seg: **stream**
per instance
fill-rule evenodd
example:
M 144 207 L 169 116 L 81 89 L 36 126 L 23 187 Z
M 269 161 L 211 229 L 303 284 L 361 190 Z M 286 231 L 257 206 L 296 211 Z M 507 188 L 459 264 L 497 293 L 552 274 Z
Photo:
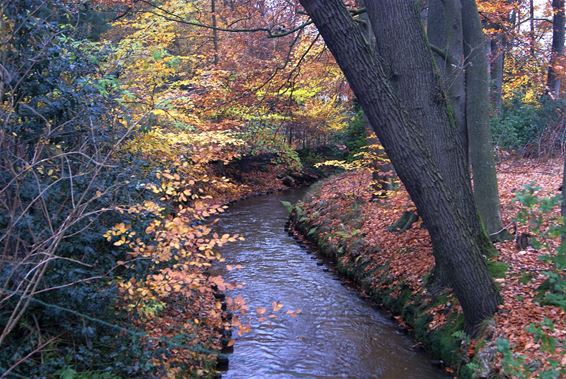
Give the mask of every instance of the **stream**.
M 410 349 L 415 342 L 399 331 L 392 321 L 359 296 L 355 289 L 348 286 L 319 259 L 297 243 L 284 229 L 288 215 L 280 201 L 295 202 L 303 196 L 305 190 L 294 191 L 251 198 L 236 203 L 221 217 L 218 232 L 243 235 L 247 240 L 223 246 L 222 251 L 228 265 L 243 265 L 240 269 L 222 272 L 225 279 L 244 286 L 228 292 L 227 296 L 243 296 L 248 306 L 252 331 L 240 336 L 234 331 L 235 344 L 233 353 L 229 355 L 229 370 L 221 374 L 223 378 L 411 378 L 447 378 L 440 370 L 432 366 L 428 356 Z M 258 324 L 255 307 L 265 307 L 269 315 L 273 300 L 282 303 L 283 307 L 276 318 Z M 284 313 L 289 310 L 303 310 L 294 318 Z

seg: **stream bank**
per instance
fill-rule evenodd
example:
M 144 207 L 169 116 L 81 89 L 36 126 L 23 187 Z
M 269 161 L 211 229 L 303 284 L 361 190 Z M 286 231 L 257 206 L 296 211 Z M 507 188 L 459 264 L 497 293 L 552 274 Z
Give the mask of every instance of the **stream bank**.
M 426 239 L 420 234 L 427 233 L 418 223 L 412 226 L 413 235 L 388 232 L 386 225 L 408 209 L 404 204 L 388 205 L 386 212 L 393 214 L 373 227 L 391 235 L 393 246 L 401 256 L 401 262 L 391 257 L 392 246 L 380 246 L 379 241 L 368 239 L 364 231 L 367 216 L 364 212 L 364 204 L 371 202 L 371 191 L 363 192 L 358 189 L 370 186 L 371 176 L 363 177 L 360 183 L 356 181 L 359 177 L 352 176 L 343 180 L 334 177 L 315 185 L 303 201 L 290 208 L 289 231 L 294 237 L 332 262 L 337 272 L 352 281 L 361 293 L 389 315 L 406 333 L 416 340 L 415 345 L 432 356 L 434 362 L 448 373 L 462 378 L 483 377 L 482 373 L 492 372 L 493 355 L 477 359 L 476 346 L 468 344 L 463 333 L 463 318 L 457 303 L 450 293 L 443 293 L 438 296 L 431 296 L 424 288 L 432 266 L 431 255 L 426 249 Z M 421 240 L 423 249 L 409 248 L 404 238 Z M 476 360 L 470 364 L 475 354 Z M 350 187 L 341 187 L 345 184 Z

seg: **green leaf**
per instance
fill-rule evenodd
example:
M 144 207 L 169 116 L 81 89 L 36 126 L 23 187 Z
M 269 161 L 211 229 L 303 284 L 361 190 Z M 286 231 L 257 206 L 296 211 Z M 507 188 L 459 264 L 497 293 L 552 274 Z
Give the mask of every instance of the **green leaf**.
M 282 206 L 287 210 L 287 212 L 291 213 L 293 209 L 293 204 L 287 201 L 281 201 Z

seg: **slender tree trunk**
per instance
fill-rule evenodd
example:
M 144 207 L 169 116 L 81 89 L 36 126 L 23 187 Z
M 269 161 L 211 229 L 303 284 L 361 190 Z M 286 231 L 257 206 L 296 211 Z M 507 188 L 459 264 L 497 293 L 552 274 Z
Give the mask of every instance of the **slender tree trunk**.
M 529 23 L 530 29 L 529 33 L 530 53 L 532 58 L 536 57 L 535 56 L 535 16 L 534 11 L 535 9 L 534 4 L 534 0 L 529 0 L 529 18 L 530 16 Z
M 465 168 L 469 168 L 468 149 L 468 141 L 466 119 L 465 85 L 463 39 L 461 8 L 460 0 L 428 0 L 427 35 L 434 53 L 436 63 L 440 71 L 444 90 L 448 95 L 455 124 L 460 136 L 463 151 Z M 437 262 L 428 284 L 430 292 L 435 294 L 440 292 L 449 285 L 447 270 L 441 262 Z
M 372 53 L 376 53 L 376 38 L 369 18 L 367 12 L 365 12 L 360 15 L 361 23 L 361 30 L 367 44 Z M 366 8 L 366 0 L 359 0 L 360 7 Z
M 561 210 L 561 214 L 566 223 L 566 155 L 565 153 L 564 160 L 564 166 L 562 187 L 562 195 Z M 564 231 L 561 238 L 562 238 L 562 243 L 566 243 L 566 231 Z
M 492 138 L 489 126 L 489 88 L 488 65 L 486 50 L 486 39 L 484 35 L 475 0 L 462 0 L 462 6 L 464 41 L 464 49 L 466 56 L 466 115 L 470 152 L 470 160 L 473 174 L 474 196 L 477 207 L 482 220 L 492 239 L 507 237 L 501 221 L 495 161 Z
M 503 77 L 504 73 L 505 51 L 505 39 L 502 33 L 500 33 L 491 39 L 491 50 L 492 54 L 491 59 L 491 97 L 491 101 L 495 116 L 498 118 L 501 116 L 502 108 Z
M 425 135 L 431 131 L 419 127 L 418 110 L 405 107 L 397 93 L 409 90 L 399 86 L 399 79 L 392 67 L 385 68 L 384 63 L 371 54 L 358 28 L 341 0 L 301 0 L 302 5 L 311 17 L 343 71 L 376 133 L 418 209 L 431 235 L 437 262 L 442 260 L 448 269 L 450 283 L 464 310 L 467 330 L 471 332 L 485 319 L 495 312 L 498 300 L 497 292 L 488 272 L 482 255 L 487 247 L 474 234 L 470 221 L 462 216 L 461 210 L 454 206 L 454 193 L 465 189 L 448 187 L 425 139 Z M 377 20 L 371 6 L 383 6 L 383 2 L 368 2 L 368 10 L 373 27 L 386 17 L 393 17 L 396 21 L 396 30 L 415 20 L 418 15 L 415 3 L 411 1 L 411 11 L 406 8 L 408 1 L 387 1 L 391 9 Z M 426 48 L 426 39 L 423 31 L 413 39 L 405 40 L 403 34 L 394 35 L 393 44 L 408 57 L 412 54 L 421 54 Z M 448 114 L 446 101 L 439 97 L 437 108 L 444 108 L 444 112 L 434 112 Z M 423 57 L 433 61 L 429 50 Z M 376 32 L 378 42 L 383 36 Z M 429 78 L 430 73 L 418 71 Z M 473 203 L 471 195 L 468 200 Z
M 468 164 L 468 141 L 466 121 L 466 104 L 464 66 L 464 54 L 461 5 L 460 0 L 429 0 L 428 15 L 428 38 L 433 48 L 441 50 L 436 53 L 436 62 L 442 75 L 445 90 L 448 94 L 456 126 L 459 132 L 466 159 L 466 168 Z
M 216 0 L 211 0 L 211 21 L 212 25 L 213 43 L 214 53 L 213 64 L 216 64 L 215 65 L 219 63 L 219 56 L 218 52 L 219 48 L 219 40 L 217 26 L 216 4 Z
M 461 210 L 465 218 L 470 219 L 475 234 L 481 239 L 483 233 L 477 218 L 477 211 L 472 201 L 468 201 L 471 195 L 469 170 L 465 99 L 463 36 L 461 14 L 461 5 L 459 0 L 429 0 L 427 21 L 428 25 L 428 39 L 435 51 L 436 62 L 441 75 L 440 79 L 435 73 L 434 63 L 426 46 L 417 52 L 412 52 L 406 56 L 402 54 L 391 54 L 395 46 L 384 42 L 380 52 L 382 57 L 393 57 L 390 59 L 384 58 L 394 70 L 399 87 L 405 89 L 397 92 L 406 106 L 413 111 L 413 118 L 419 120 L 422 128 L 426 130 L 427 144 L 432 147 L 431 152 L 449 188 L 462 188 L 454 193 L 455 205 Z M 374 17 L 385 16 L 377 20 L 380 27 L 379 33 L 383 41 L 394 41 L 394 34 L 403 33 L 399 38 L 408 39 L 418 38 L 423 32 L 416 21 L 407 20 L 400 30 L 396 30 L 394 14 L 386 13 L 393 8 L 387 1 L 381 4 L 368 7 L 368 12 L 375 12 Z M 442 261 L 437 261 L 431 286 L 437 288 L 448 286 L 447 269 Z M 438 108 L 439 91 L 444 102 L 447 93 L 449 108 Z M 406 14 L 411 12 L 412 5 L 408 1 L 405 5 Z M 438 88 L 438 82 L 442 83 L 442 88 Z
M 548 71 L 547 85 L 549 94 L 556 99 L 560 98 L 560 91 L 561 85 L 560 74 L 556 67 L 560 61 L 564 59 L 565 47 L 565 29 L 566 27 L 565 22 L 566 18 L 565 15 L 565 0 L 552 0 L 553 16 L 553 33 L 551 53 L 551 58 Z

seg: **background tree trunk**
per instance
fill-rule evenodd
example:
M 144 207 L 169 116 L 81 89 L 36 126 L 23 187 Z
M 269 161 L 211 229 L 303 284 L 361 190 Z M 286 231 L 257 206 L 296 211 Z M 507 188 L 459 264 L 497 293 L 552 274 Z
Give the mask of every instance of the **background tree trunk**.
M 376 53 L 376 38 L 367 12 L 365 12 L 360 15 L 362 36 L 363 35 L 369 48 L 372 53 Z M 365 8 L 366 6 L 366 0 L 359 0 L 359 6 Z
M 452 143 L 460 144 L 462 151 L 458 153 L 464 157 L 462 170 L 467 182 L 471 181 L 469 175 L 468 142 L 466 116 L 463 38 L 460 0 L 429 0 L 427 16 L 427 36 L 433 50 L 436 64 L 440 72 L 443 91 L 447 94 L 454 123 L 456 127 L 459 140 Z M 442 261 L 437 261 L 428 287 L 437 293 L 449 285 L 448 275 Z M 448 147 L 444 142 L 450 137 L 437 136 L 436 123 L 427 126 L 430 130 L 432 150 L 438 152 L 437 160 L 441 162 L 445 160 L 447 154 L 445 149 L 438 149 L 438 144 Z M 471 219 L 476 218 L 476 209 L 468 206 L 464 193 L 457 202 L 462 209 L 467 209 L 468 215 Z M 481 229 L 479 223 L 474 226 L 476 233 L 481 234 Z M 411 69 L 406 73 L 411 76 Z M 444 174 L 444 176 L 450 178 L 450 175 Z M 459 183 L 453 183 L 456 187 Z
M 556 99 L 560 98 L 560 93 L 561 83 L 559 71 L 555 68 L 559 62 L 561 57 L 563 59 L 565 51 L 565 27 L 566 29 L 565 20 L 565 0 L 552 0 L 552 6 L 554 15 L 553 18 L 553 33 L 551 53 L 551 59 L 548 71 L 547 85 L 549 93 L 552 97 Z
M 400 91 L 409 91 L 401 87 L 390 67 L 387 74 L 383 63 L 371 54 L 358 28 L 341 0 L 301 0 L 302 5 L 311 17 L 345 75 L 404 184 L 416 205 L 431 235 L 436 259 L 447 267 L 450 283 L 463 308 L 468 332 L 473 332 L 480 323 L 495 312 L 498 300 L 497 292 L 488 272 L 482 253 L 488 253 L 472 230 L 472 220 L 466 219 L 455 205 L 452 194 L 463 188 L 449 188 L 441 175 L 439 168 L 430 151 L 424 135 L 430 131 L 422 129 L 414 118 L 415 110 L 407 110 L 397 96 L 395 88 Z M 418 38 L 405 40 L 402 33 L 395 35 L 392 43 L 408 57 L 413 53 L 426 52 L 423 58 L 432 61 L 431 52 L 427 52 L 424 30 Z M 393 1 L 388 4 L 393 7 L 388 13 L 392 14 L 398 28 L 415 21 L 418 14 L 415 2 Z M 437 106 L 447 112 L 446 101 L 438 101 Z M 374 20 L 371 10 L 369 14 L 373 26 L 383 19 Z M 376 33 L 378 43 L 384 36 Z M 409 2 L 412 10 L 407 14 Z M 468 201 L 474 203 L 470 193 Z M 421 72 L 429 77 L 431 73 Z M 367 3 L 375 5 L 380 2 Z
M 216 4 L 216 0 L 211 0 L 211 19 L 213 39 L 213 46 L 214 50 L 213 63 L 215 65 L 219 63 L 219 40 L 217 26 Z
M 442 75 L 444 87 L 449 97 L 456 126 L 459 132 L 466 159 L 466 168 L 468 164 L 468 141 L 466 121 L 466 111 L 463 38 L 461 4 L 459 0 L 429 0 L 428 15 L 428 38 L 432 46 L 441 50 L 435 54 L 437 64 Z
M 562 195 L 561 210 L 561 214 L 566 224 L 566 155 L 565 153 L 564 162 L 564 166 L 562 187 Z M 566 231 L 564 231 L 562 235 L 562 243 L 566 243 Z
M 504 73 L 505 51 L 505 38 L 501 32 L 491 39 L 491 68 L 490 72 L 491 80 L 491 89 L 490 93 L 491 101 L 495 116 L 499 119 L 501 117 L 502 107 L 503 77 Z
M 529 37 L 530 51 L 531 57 L 535 58 L 535 11 L 534 0 L 529 0 Z
M 456 126 L 461 139 L 462 147 L 464 151 L 465 167 L 469 167 L 468 150 L 468 141 L 465 110 L 465 85 L 464 66 L 463 37 L 460 0 L 428 0 L 427 35 L 433 49 L 435 60 L 441 74 L 443 87 L 449 98 L 451 108 Z M 427 286 L 430 292 L 435 296 L 443 291 L 449 284 L 447 269 L 442 266 L 442 262 L 437 262 Z
M 488 65 L 486 50 L 486 42 L 475 0 L 462 0 L 462 14 L 464 38 L 464 49 L 466 56 L 466 115 L 470 152 L 470 161 L 472 166 L 475 202 L 482 220 L 492 239 L 506 237 L 501 220 L 495 161 L 492 138 L 489 126 L 489 88 Z

